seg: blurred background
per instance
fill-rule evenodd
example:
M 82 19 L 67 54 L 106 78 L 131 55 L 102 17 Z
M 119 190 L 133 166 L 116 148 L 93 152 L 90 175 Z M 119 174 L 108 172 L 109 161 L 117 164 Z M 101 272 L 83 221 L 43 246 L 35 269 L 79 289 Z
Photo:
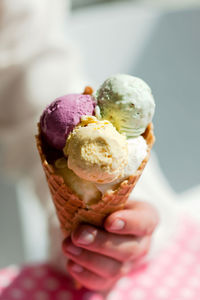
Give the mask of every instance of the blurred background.
M 106 78 L 112 74 L 119 73 L 126 73 L 143 78 L 151 87 L 156 100 L 156 113 L 154 119 L 156 138 L 155 150 L 164 173 L 174 191 L 179 194 L 193 188 L 200 183 L 199 167 L 200 141 L 200 94 L 199 90 L 200 82 L 200 1 L 184 0 L 130 1 L 72 0 L 70 16 L 66 19 L 66 34 L 80 52 L 84 70 L 88 83 L 96 87 Z M 28 194 L 17 185 L 7 180 L 1 170 L 0 172 L 0 268 L 7 265 L 42 258 L 45 254 L 45 242 L 34 247 L 38 230 L 45 231 L 45 225 L 41 228 L 36 226 L 32 234 L 32 241 L 28 243 L 24 214 L 28 208 L 23 203 L 26 198 L 34 197 Z M 37 214 L 42 219 L 39 207 L 35 204 L 32 209 L 32 215 Z

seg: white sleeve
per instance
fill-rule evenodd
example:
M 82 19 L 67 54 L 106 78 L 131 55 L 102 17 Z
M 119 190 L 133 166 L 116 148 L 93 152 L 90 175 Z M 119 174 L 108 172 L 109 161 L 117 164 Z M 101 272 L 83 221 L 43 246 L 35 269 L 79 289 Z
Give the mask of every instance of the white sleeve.
M 49 224 L 50 231 L 49 240 L 49 245 L 56 245 L 51 248 L 52 257 L 56 260 L 61 256 L 61 240 L 59 228 L 54 208 L 53 207 L 37 151 L 34 136 L 37 131 L 37 123 L 44 107 L 56 97 L 71 92 L 82 92 L 85 83 L 82 79 L 83 75 L 80 69 L 80 60 L 79 53 L 70 42 L 64 29 L 66 29 L 66 14 L 69 1 L 61 0 L 18 0 L 17 5 L 13 5 L 13 0 L 0 0 L 0 7 L 0 96 L 0 165 L 2 173 L 6 173 L 10 175 L 15 179 L 29 178 L 33 182 L 38 198 L 42 204 Z
M 0 88 L 0 133 L 1 165 L 4 169 L 27 175 L 33 170 L 38 157 L 35 148 L 34 138 L 40 114 L 46 105 L 59 95 L 71 92 L 82 91 L 84 86 L 83 77 L 80 68 L 80 60 L 78 52 L 71 44 L 64 30 L 64 25 L 66 18 L 66 9 L 70 1 L 60 0 L 18 0 L 18 5 L 13 5 L 13 0 L 0 0 L 0 79 L 1 83 Z
M 139 181 L 133 191 L 130 197 L 134 202 L 134 199 L 148 202 L 152 204 L 157 210 L 159 215 L 160 220 L 156 230 L 153 235 L 151 248 L 148 257 L 152 257 L 156 255 L 162 248 L 164 248 L 169 241 L 173 236 L 176 226 L 178 222 L 180 212 L 176 202 L 177 196 L 172 189 L 164 176 L 164 175 L 160 168 L 158 161 L 154 152 L 152 151 L 150 159 Z

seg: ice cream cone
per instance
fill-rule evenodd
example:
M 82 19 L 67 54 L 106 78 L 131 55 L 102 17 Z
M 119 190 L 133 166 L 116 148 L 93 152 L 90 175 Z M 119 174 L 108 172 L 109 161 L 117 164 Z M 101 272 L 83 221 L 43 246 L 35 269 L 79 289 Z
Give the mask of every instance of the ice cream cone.
M 99 227 L 103 226 L 105 217 L 113 212 L 124 208 L 124 206 L 130 194 L 141 175 L 143 170 L 147 163 L 149 158 L 151 149 L 154 142 L 153 125 L 150 123 L 143 135 L 146 141 L 148 147 L 146 156 L 139 167 L 137 171 L 119 184 L 112 190 L 106 191 L 98 203 L 90 205 L 88 205 L 76 195 L 77 194 L 68 187 L 61 176 L 56 174 L 55 170 L 52 164 L 49 163 L 47 159 L 47 153 L 45 153 L 44 142 L 42 138 L 39 123 L 38 126 L 39 133 L 36 137 L 36 141 L 42 164 L 48 184 L 56 210 L 57 215 L 59 220 L 61 229 L 65 237 L 69 236 L 72 231 L 81 223 L 88 223 Z

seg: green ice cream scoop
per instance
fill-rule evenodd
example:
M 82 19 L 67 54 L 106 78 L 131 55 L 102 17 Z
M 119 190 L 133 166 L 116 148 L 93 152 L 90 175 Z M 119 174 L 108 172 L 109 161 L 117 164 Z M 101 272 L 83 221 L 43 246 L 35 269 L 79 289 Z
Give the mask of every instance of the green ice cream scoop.
M 96 92 L 96 97 L 98 106 L 99 106 L 102 119 L 109 120 L 116 128 L 120 133 L 125 133 L 128 139 L 129 138 L 137 137 L 144 132 L 147 126 L 152 120 L 155 108 L 155 103 L 150 88 L 142 79 L 128 75 L 122 74 L 117 74 L 107 79 Z

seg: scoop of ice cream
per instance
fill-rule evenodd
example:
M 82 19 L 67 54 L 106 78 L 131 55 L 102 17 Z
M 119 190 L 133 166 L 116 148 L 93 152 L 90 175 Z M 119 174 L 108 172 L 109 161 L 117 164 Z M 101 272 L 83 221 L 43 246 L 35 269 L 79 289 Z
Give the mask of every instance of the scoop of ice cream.
M 138 136 L 140 137 L 128 139 L 128 162 L 126 166 L 125 167 L 123 176 L 114 181 L 110 183 L 104 184 L 96 184 L 96 186 L 101 192 L 103 194 L 108 190 L 113 188 L 114 187 L 122 181 L 129 177 L 131 175 L 135 174 L 135 173 L 146 156 L 147 154 L 147 144 L 145 140 L 142 136 Z
M 42 133 L 46 140 L 49 144 L 57 149 L 62 150 L 65 145 L 67 138 L 69 134 L 80 121 L 81 116 L 86 115 L 93 115 L 95 107 L 95 103 L 91 95 L 75 94 L 69 94 L 58 98 L 49 105 L 45 110 L 42 115 L 40 120 L 41 128 Z
M 145 130 L 147 126 L 151 121 L 154 113 L 155 107 L 153 96 L 152 96 L 150 87 L 142 80 L 136 77 L 128 75 L 121 74 L 117 74 L 107 79 L 97 91 L 96 94 L 97 101 L 100 108 L 102 118 L 110 121 L 116 128 L 120 133 L 126 133 L 127 138 L 136 137 L 142 134 Z
M 134 174 L 137 170 L 144 159 L 147 155 L 147 144 L 143 136 L 140 136 L 136 138 L 132 138 L 128 140 L 128 163 L 125 167 L 124 176 L 127 177 Z
M 64 181 L 79 197 L 82 200 L 89 205 L 98 202 L 101 198 L 102 195 L 100 191 L 99 191 L 94 183 L 87 181 L 77 176 L 73 171 L 69 169 L 67 164 L 67 160 L 64 157 L 57 160 L 56 159 L 55 166 L 55 172 L 63 177 Z
M 128 161 L 128 152 L 127 141 L 124 135 L 120 134 L 108 120 L 99 121 L 94 117 L 87 116 L 82 118 L 82 122 L 70 134 L 67 140 L 66 145 L 63 151 L 68 158 L 68 167 L 73 170 L 74 173 L 83 179 L 94 182 L 106 183 L 114 180 L 123 174 L 124 168 Z

